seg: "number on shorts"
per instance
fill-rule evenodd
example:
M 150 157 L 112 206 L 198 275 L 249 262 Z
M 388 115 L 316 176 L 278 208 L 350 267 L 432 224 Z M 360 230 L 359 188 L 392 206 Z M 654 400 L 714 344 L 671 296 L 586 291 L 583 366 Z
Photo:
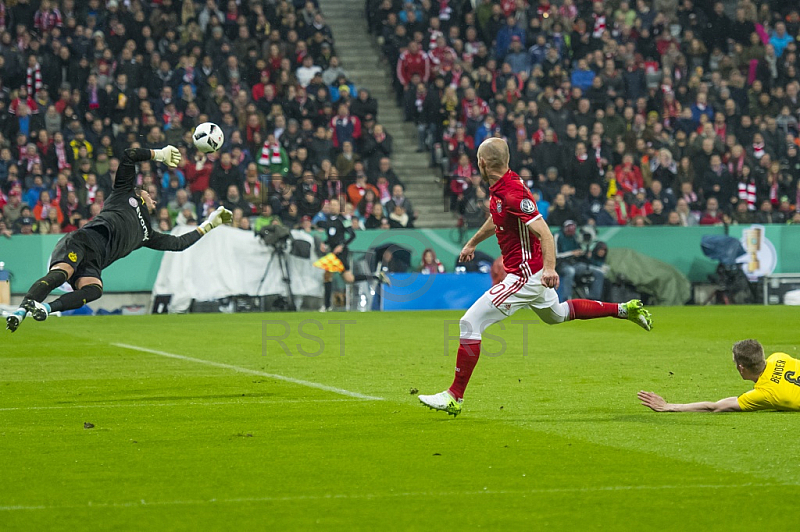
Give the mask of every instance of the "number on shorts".
M 502 283 L 499 284 L 494 286 L 490 289 L 489 293 L 490 295 L 494 295 L 498 294 L 503 291 L 507 287 Z

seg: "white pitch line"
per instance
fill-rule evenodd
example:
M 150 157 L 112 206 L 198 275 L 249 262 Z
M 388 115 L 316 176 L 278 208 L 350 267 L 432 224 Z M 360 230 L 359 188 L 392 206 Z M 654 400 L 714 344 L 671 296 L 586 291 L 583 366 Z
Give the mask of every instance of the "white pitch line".
M 242 373 L 259 376 L 291 383 L 364 400 L 379 401 L 385 400 L 384 398 L 362 394 L 331 386 L 281 375 L 268 373 L 246 368 L 223 363 L 200 359 L 132 345 L 119 343 L 113 343 L 114 346 L 180 360 L 216 367 Z
M 355 399 L 277 399 L 279 400 L 239 401 L 225 401 L 203 402 L 194 401 L 186 402 L 152 403 L 132 403 L 128 404 L 120 403 L 55 405 L 20 407 L 12 407 L 0 408 L 0 412 L 17 411 L 44 410 L 79 409 L 100 408 L 121 408 L 158 407 L 191 406 L 234 405 L 284 404 L 299 403 L 301 404 L 310 403 L 320 403 L 353 402 Z
M 450 497 L 494 495 L 526 495 L 570 493 L 614 492 L 637 491 L 731 489 L 777 487 L 797 487 L 797 484 L 744 483 L 740 484 L 656 485 L 629 485 L 532 489 L 528 490 L 482 490 L 446 492 L 406 492 L 371 494 L 365 493 L 285 496 L 274 496 L 191 500 L 147 501 L 143 500 L 117 503 L 109 502 L 101 503 L 93 502 L 77 505 L 16 505 L 0 506 L 0 511 L 24 511 L 93 508 L 122 508 L 156 506 L 175 506 L 221 504 L 238 504 L 243 503 L 315 501 L 322 500 L 371 500 L 393 498 L 426 498 L 439 496 Z

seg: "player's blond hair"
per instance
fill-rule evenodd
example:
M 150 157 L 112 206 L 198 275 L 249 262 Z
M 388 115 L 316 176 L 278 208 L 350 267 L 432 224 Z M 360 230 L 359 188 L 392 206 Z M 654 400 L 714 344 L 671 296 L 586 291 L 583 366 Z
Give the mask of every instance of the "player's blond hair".
M 485 140 L 479 146 L 477 153 L 478 159 L 483 158 L 486 164 L 487 170 L 504 170 L 508 167 L 509 161 L 509 149 L 507 143 L 502 139 L 493 137 Z
M 763 371 L 766 365 L 765 360 L 763 347 L 756 339 L 747 339 L 735 343 L 732 348 L 734 360 L 737 364 L 749 370 L 755 372 Z

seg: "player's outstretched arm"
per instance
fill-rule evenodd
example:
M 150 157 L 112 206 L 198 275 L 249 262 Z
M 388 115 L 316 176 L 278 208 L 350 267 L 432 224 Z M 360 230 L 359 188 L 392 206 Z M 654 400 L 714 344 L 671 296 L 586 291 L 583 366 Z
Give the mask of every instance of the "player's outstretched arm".
M 720 400 L 716 402 L 700 402 L 684 404 L 676 404 L 668 403 L 660 396 L 653 392 L 640 391 L 637 395 L 642 405 L 647 407 L 657 412 L 711 412 L 715 413 L 728 412 L 741 412 L 737 397 L 731 397 Z
M 118 191 L 125 192 L 134 190 L 136 172 L 136 163 L 144 161 L 153 160 L 159 162 L 163 162 L 169 166 L 174 168 L 180 163 L 181 157 L 180 152 L 174 146 L 167 146 L 157 150 L 138 148 L 128 148 L 124 150 L 122 159 L 114 180 L 113 188 Z
M 473 259 L 475 250 L 478 244 L 495 234 L 495 225 L 490 215 L 483 225 L 464 246 L 459 256 L 459 262 L 468 262 Z
M 232 220 L 232 213 L 223 207 L 219 207 L 196 230 L 179 236 L 154 232 L 144 246 L 153 249 L 165 251 L 182 251 L 193 245 L 203 236 L 213 229 L 223 224 L 230 224 Z

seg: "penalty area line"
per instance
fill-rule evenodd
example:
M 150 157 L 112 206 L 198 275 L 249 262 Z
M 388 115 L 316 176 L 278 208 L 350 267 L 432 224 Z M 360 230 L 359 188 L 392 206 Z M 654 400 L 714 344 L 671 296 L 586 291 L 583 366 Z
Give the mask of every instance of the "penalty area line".
M 112 343 L 111 345 L 122 348 L 156 355 L 160 356 L 214 367 L 228 370 L 240 373 L 258 376 L 325 391 L 364 400 L 377 401 L 382 401 L 385 399 L 381 397 L 367 395 L 323 384 L 265 372 L 228 364 L 181 355 L 122 343 Z

